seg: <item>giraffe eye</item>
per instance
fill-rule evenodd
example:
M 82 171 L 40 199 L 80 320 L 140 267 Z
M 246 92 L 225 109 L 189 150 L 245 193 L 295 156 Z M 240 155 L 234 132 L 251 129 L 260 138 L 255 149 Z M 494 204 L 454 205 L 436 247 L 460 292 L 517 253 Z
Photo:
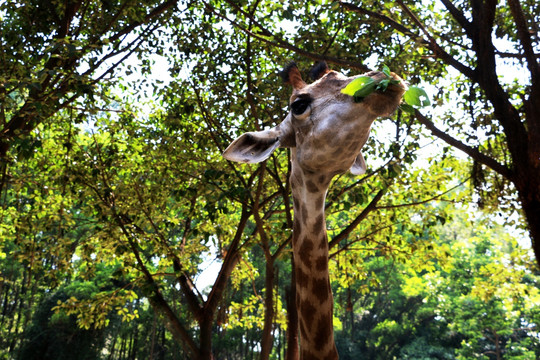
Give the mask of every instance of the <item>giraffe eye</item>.
M 292 103 L 291 106 L 292 113 L 296 116 L 301 115 L 305 112 L 311 103 L 311 99 L 305 98 L 299 98 Z

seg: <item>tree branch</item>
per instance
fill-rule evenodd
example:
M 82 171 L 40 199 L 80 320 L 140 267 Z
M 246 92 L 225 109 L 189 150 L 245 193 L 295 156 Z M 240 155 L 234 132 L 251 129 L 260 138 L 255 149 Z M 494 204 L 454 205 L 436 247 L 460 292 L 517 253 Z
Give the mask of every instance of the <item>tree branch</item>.
M 130 246 L 138 264 L 140 270 L 144 275 L 147 283 L 150 285 L 152 293 L 149 297 L 150 302 L 152 306 L 156 311 L 164 316 L 166 323 L 174 337 L 176 338 L 186 345 L 188 351 L 194 356 L 199 353 L 199 349 L 189 333 L 184 327 L 179 319 L 162 295 L 158 285 L 154 280 L 152 275 L 148 270 L 143 261 L 129 231 L 127 230 L 121 217 L 113 208 L 113 216 L 115 217 L 116 221 Z
M 234 267 L 239 260 L 238 253 L 239 244 L 245 227 L 250 214 L 247 210 L 247 205 L 243 204 L 242 212 L 240 220 L 238 224 L 236 233 L 228 249 L 220 271 L 209 295 L 208 295 L 206 303 L 204 307 L 205 311 L 209 311 L 213 313 L 222 297 L 222 294 L 228 282 L 231 273 Z
M 493 107 L 495 117 L 503 127 L 508 147 L 512 160 L 512 167 L 518 171 L 523 171 L 529 167 L 528 155 L 532 144 L 529 141 L 529 132 L 531 128 L 532 121 L 528 123 L 529 130 L 522 120 L 519 110 L 511 103 L 509 95 L 500 84 L 496 71 L 495 48 L 493 44 L 492 34 L 495 20 L 497 0 L 471 0 L 474 27 L 473 46 L 477 58 L 475 72 L 477 76 L 476 81 Z M 517 177 L 516 173 L 500 172 L 504 176 L 515 183 Z M 496 168 L 486 164 L 489 167 L 499 172 Z M 534 93 L 534 85 L 531 92 Z
M 476 149 L 459 141 L 443 131 L 437 128 L 434 123 L 417 110 L 415 110 L 415 115 L 419 122 L 428 128 L 432 133 L 432 134 L 441 139 L 450 145 L 457 148 L 465 153 L 475 160 L 485 165 L 508 179 L 512 179 L 512 173 L 509 168 L 484 154 L 480 152 Z
M 520 40 L 521 45 L 523 48 L 529 71 L 531 75 L 531 84 L 535 84 L 539 79 L 540 67 L 536 59 L 536 55 L 532 43 L 531 37 L 528 31 L 527 26 L 527 22 L 524 15 L 523 10 L 518 0 L 508 0 L 507 2 L 511 11 L 513 17 L 517 28 L 517 33 Z
M 402 0 L 396 0 L 400 6 L 411 19 L 421 30 L 427 38 L 429 45 L 428 47 L 432 50 L 436 57 L 455 68 L 463 74 L 472 80 L 476 79 L 476 75 L 474 71 L 470 68 L 457 60 L 445 51 L 437 42 L 433 36 L 429 32 L 424 25 L 412 11 L 404 4 Z
M 133 187 L 136 194 L 142 212 L 150 224 L 156 235 L 162 244 L 167 250 L 168 254 L 172 259 L 174 271 L 189 307 L 194 316 L 198 321 L 200 320 L 204 302 L 202 297 L 193 282 L 185 272 L 178 256 L 171 250 L 169 245 L 150 214 L 144 205 L 144 200 L 138 188 L 137 183 Z
M 109 39 L 110 42 L 117 40 L 124 35 L 129 33 L 139 26 L 143 24 L 148 22 L 154 18 L 160 15 L 167 10 L 177 4 L 178 0 L 170 0 L 158 6 L 148 13 L 142 21 L 138 21 L 130 24 L 123 29 L 112 36 Z
M 471 178 L 467 178 L 466 180 L 460 182 L 460 183 L 453 187 L 439 194 L 438 194 L 426 199 L 414 202 L 398 204 L 394 204 L 386 205 L 376 206 L 376 209 L 387 209 L 405 207 L 415 206 L 425 204 L 435 200 L 439 200 L 439 198 L 451 192 L 461 186 L 467 181 Z M 444 199 L 440 199 L 440 201 L 445 201 Z M 451 202 L 451 200 L 446 200 L 447 202 Z
M 329 243 L 329 249 L 335 246 L 344 239 L 359 225 L 361 221 L 365 219 L 371 211 L 375 210 L 376 206 L 378 202 L 383 196 L 387 189 L 383 188 L 377 193 L 371 201 L 355 219 L 340 233 L 333 238 Z
M 472 35 L 472 23 L 466 19 L 462 12 L 459 11 L 450 0 L 441 0 L 441 1 L 450 13 L 459 24 L 465 31 L 470 38 Z
M 31 90 L 29 95 L 25 102 L 12 118 L 4 126 L 0 131 L 0 159 L 5 157 L 10 145 L 12 139 L 22 135 L 26 135 L 30 132 L 44 119 L 52 115 L 64 106 L 68 105 L 71 101 L 62 103 L 58 106 L 53 100 L 43 98 L 44 95 L 51 86 L 51 82 L 53 75 L 47 73 L 46 77 L 40 82 L 39 87 Z M 99 38 L 90 39 L 88 46 L 75 57 L 65 58 L 60 57 L 60 47 L 53 51 L 42 69 L 45 71 L 60 67 L 62 68 L 62 72 L 67 74 L 64 79 L 64 82 L 69 83 L 67 81 L 72 74 L 77 63 L 86 53 L 85 49 L 92 48 L 93 45 L 99 45 Z M 164 12 L 176 4 L 178 0 L 170 0 L 158 6 L 148 13 L 142 21 L 133 22 L 109 38 L 109 41 L 114 41 L 129 33 L 139 26 L 150 21 Z M 60 26 L 53 40 L 61 43 L 69 33 L 69 27 L 76 13 L 80 6 L 81 1 L 68 1 Z M 36 115 L 36 103 L 41 104 L 43 116 Z M 106 74 L 111 72 L 118 63 L 117 63 L 93 82 L 99 81 Z M 65 95 L 69 89 L 69 85 L 67 89 L 62 89 L 61 95 Z M 71 99 L 77 98 L 79 94 L 76 93 Z M 58 93 L 58 88 L 56 88 L 54 93 Z
M 370 247 L 358 248 L 352 248 L 353 245 L 363 240 L 367 240 L 373 235 L 379 232 L 392 227 L 397 224 L 392 222 L 391 224 L 377 228 L 369 233 L 357 238 L 346 244 L 333 253 L 329 254 L 329 260 L 335 257 L 341 253 L 347 250 L 372 250 L 375 249 Z M 370 242 L 373 242 L 382 247 L 388 246 L 387 245 L 373 239 L 371 239 Z M 401 222 L 396 223 L 398 224 Z
M 429 43 L 423 39 L 417 34 L 402 24 L 396 21 L 389 17 L 364 8 L 360 7 L 356 5 L 339 0 L 339 5 L 343 8 L 349 11 L 361 14 L 379 20 L 384 23 L 391 26 L 392 28 L 413 39 L 421 40 L 424 45 L 429 45 Z
M 345 60 L 335 57 L 313 53 L 304 50 L 291 44 L 284 40 L 277 37 L 254 19 L 254 18 L 241 9 L 233 2 L 229 0 L 224 0 L 237 11 L 246 16 L 246 18 L 251 19 L 261 32 L 261 34 L 257 34 L 244 27 L 237 22 L 218 12 L 212 5 L 205 3 L 206 8 L 215 15 L 228 22 L 236 28 L 248 35 L 272 46 L 278 47 L 283 49 L 292 51 L 300 55 L 315 61 L 325 61 L 340 66 L 359 70 L 364 72 L 371 71 L 368 67 L 361 63 L 352 61 Z
M 430 49 L 434 53 L 436 57 L 455 68 L 471 79 L 476 78 L 473 70 L 455 59 L 440 47 L 434 38 L 428 32 L 425 27 L 406 5 L 401 1 L 397 1 L 400 5 L 413 21 L 423 32 L 429 40 L 429 42 L 403 25 L 386 16 L 357 6 L 346 2 L 340 1 L 340 6 L 344 7 L 345 9 L 372 17 L 390 26 L 394 29 L 409 37 L 415 41 L 419 41 Z
M 522 59 L 526 58 L 526 55 L 521 53 L 513 53 L 496 51 L 495 54 L 500 57 L 503 58 L 509 58 Z M 535 58 L 540 58 L 540 53 L 538 54 L 534 54 Z

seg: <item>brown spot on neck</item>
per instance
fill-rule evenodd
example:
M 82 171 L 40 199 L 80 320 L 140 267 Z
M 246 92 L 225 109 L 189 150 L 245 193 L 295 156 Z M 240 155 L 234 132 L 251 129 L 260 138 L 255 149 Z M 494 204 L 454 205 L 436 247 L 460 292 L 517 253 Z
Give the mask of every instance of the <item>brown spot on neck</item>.
M 302 289 L 306 289 L 308 286 L 309 279 L 309 275 L 305 272 L 304 272 L 300 266 L 296 266 L 295 269 L 296 275 L 295 273 L 297 290 L 298 291 Z
M 312 230 L 313 231 L 313 235 L 319 237 L 321 233 L 321 232 L 325 231 L 325 220 L 323 214 L 319 214 L 315 220 Z
M 314 249 L 314 244 L 312 240 L 308 238 L 303 238 L 300 245 L 299 250 L 299 255 L 300 259 L 305 266 L 309 269 L 311 268 L 312 264 L 311 257 L 312 259 L 312 252 Z
M 322 315 L 319 320 L 315 337 L 315 342 L 316 346 L 315 349 L 319 351 L 323 350 L 325 346 L 329 343 L 330 340 L 333 340 L 331 335 L 332 333 L 332 329 L 333 325 L 331 317 L 326 315 Z
M 319 302 L 321 304 L 325 303 L 330 297 L 330 293 L 331 289 L 330 287 L 329 280 L 325 277 L 323 278 L 317 279 L 313 279 L 312 284 L 312 291 L 314 296 Z
M 305 299 L 298 304 L 300 309 L 301 317 L 303 324 L 308 330 L 312 329 L 315 324 L 314 323 L 315 317 L 317 313 L 316 308 L 309 300 Z
M 321 191 L 318 186 L 319 185 L 315 184 L 312 180 L 307 180 L 305 185 L 307 190 L 311 193 L 318 193 Z
M 315 267 L 317 271 L 322 272 L 326 272 L 328 269 L 328 256 L 324 255 L 321 256 L 315 260 Z

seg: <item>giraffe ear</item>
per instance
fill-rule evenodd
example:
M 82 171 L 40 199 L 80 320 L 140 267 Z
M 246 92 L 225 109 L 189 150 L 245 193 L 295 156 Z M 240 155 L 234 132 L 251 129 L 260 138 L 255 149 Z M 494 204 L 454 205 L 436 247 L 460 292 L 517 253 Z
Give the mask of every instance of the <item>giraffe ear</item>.
M 294 89 L 298 90 L 301 89 L 307 85 L 303 80 L 300 72 L 295 62 L 290 62 L 284 69 L 280 74 L 285 83 L 288 83 L 292 85 Z
M 356 158 L 354 163 L 350 169 L 350 172 L 354 175 L 361 175 L 365 173 L 367 168 L 365 162 L 365 160 L 362 154 L 362 152 L 360 152 Z
M 280 140 L 279 140 L 277 131 L 267 130 L 269 131 L 249 132 L 245 133 L 231 143 L 224 152 L 222 156 L 228 160 L 243 163 L 257 163 L 266 160 L 276 148 L 280 146 Z
M 326 62 L 324 61 L 320 61 L 315 64 L 312 68 L 309 73 L 310 78 L 315 81 L 319 79 L 329 72 L 331 72 L 330 71 Z

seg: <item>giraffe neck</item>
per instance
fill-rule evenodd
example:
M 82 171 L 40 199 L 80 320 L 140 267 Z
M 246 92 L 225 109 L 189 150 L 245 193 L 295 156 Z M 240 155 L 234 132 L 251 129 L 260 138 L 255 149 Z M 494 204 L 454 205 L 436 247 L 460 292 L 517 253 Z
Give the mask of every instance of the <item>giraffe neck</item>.
M 333 298 L 330 285 L 328 266 L 328 244 L 324 211 L 325 196 L 332 177 L 313 173 L 308 173 L 302 170 L 293 162 L 291 181 L 294 209 L 293 247 L 296 284 L 296 305 L 298 314 L 300 333 L 300 347 L 301 359 L 338 359 L 333 336 Z

